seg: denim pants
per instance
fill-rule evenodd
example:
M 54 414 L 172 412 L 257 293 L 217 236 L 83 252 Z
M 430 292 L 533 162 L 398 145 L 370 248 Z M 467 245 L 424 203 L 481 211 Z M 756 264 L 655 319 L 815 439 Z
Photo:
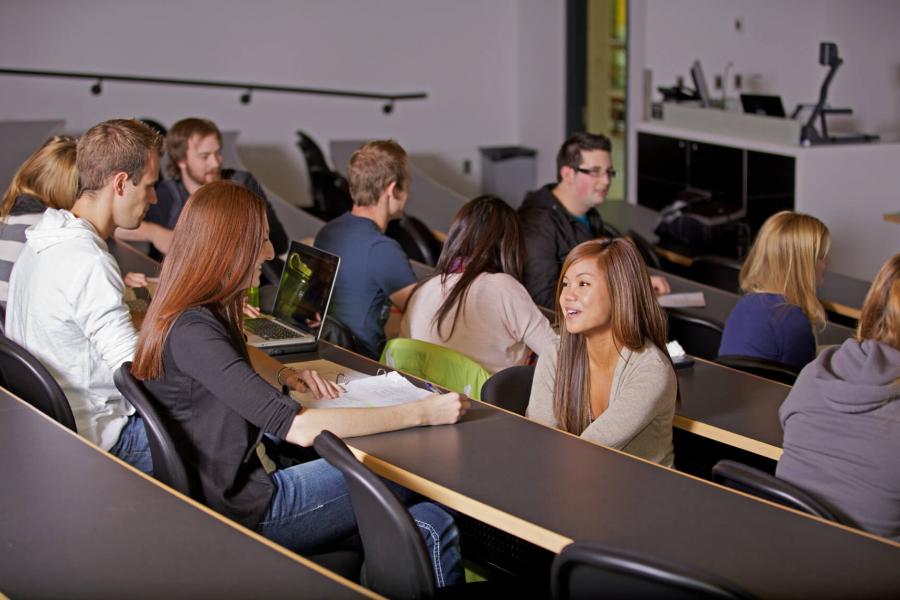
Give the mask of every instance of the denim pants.
M 347 487 L 343 475 L 324 460 L 320 459 L 276 471 L 272 475 L 276 490 L 269 507 L 256 529 L 262 535 L 301 554 L 312 552 L 330 543 L 338 542 L 356 532 L 356 523 Z M 408 507 L 425 541 L 433 564 L 438 587 L 465 582 L 462 568 L 457 529 L 451 516 L 431 502 L 421 502 Z M 404 504 L 414 502 L 415 494 L 390 482 L 385 482 Z
M 142 419 L 138 414 L 130 416 L 115 445 L 110 449 L 110 453 L 114 455 L 149 475 L 153 476 L 153 465 L 147 436 Z

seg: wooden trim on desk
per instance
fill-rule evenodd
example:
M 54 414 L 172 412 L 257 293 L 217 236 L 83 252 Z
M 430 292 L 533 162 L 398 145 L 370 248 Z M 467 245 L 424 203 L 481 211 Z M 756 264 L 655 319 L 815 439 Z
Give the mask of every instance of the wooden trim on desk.
M 693 261 L 691 258 L 659 246 L 655 246 L 654 249 L 660 256 L 673 263 L 688 267 L 690 266 Z
M 353 439 L 346 440 L 356 457 L 375 473 L 396 483 L 467 515 L 558 554 L 563 548 L 574 541 L 567 537 L 541 527 L 530 522 L 495 508 L 431 481 L 357 449 L 352 445 Z
M 784 449 L 713 426 L 681 416 L 675 415 L 673 422 L 673 426 L 697 435 L 768 458 L 779 461 Z
M 832 301 L 824 300 L 820 298 L 820 302 L 826 310 L 848 317 L 859 320 L 861 316 L 861 309 L 851 307 Z
M 883 215 L 883 220 L 890 222 L 900 224 L 900 211 L 895 213 L 887 213 Z
M 367 597 L 375 599 L 382 599 L 383 597 L 364 587 L 343 577 L 312 561 L 274 542 L 254 531 L 226 517 L 150 476 L 114 455 L 100 448 L 34 407 L 4 387 L 0 388 L 23 405 L 90 448 L 161 489 L 167 493 L 176 497 L 195 508 L 293 561 Z

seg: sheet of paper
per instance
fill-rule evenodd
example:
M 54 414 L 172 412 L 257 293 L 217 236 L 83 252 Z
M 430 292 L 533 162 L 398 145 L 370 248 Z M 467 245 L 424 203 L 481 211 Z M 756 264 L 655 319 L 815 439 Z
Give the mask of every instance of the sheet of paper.
M 343 386 L 346 390 L 339 398 L 315 400 L 310 393 L 300 393 L 292 392 L 292 397 L 305 407 L 316 408 L 363 407 L 378 407 L 402 404 L 424 398 L 432 393 L 427 390 L 416 387 L 397 372 L 392 372 L 383 375 L 371 376 L 354 379 Z M 309 363 L 302 363 L 306 369 Z
M 660 305 L 665 308 L 692 307 L 705 307 L 706 303 L 704 294 L 701 290 L 697 292 L 672 293 L 661 296 L 657 298 Z

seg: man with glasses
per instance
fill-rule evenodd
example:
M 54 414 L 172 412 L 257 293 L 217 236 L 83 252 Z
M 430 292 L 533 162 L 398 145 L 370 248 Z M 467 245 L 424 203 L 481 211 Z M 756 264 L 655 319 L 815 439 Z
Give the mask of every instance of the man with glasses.
M 537 305 L 553 308 L 555 302 L 556 285 L 562 265 L 569 251 L 579 243 L 605 235 L 603 221 L 596 208 L 604 202 L 612 181 L 617 174 L 612 165 L 611 142 L 606 136 L 581 132 L 573 135 L 562 144 L 557 156 L 557 181 L 527 194 L 519 210 L 519 217 L 525 241 L 527 257 L 523 282 Z M 669 286 L 664 278 L 653 276 L 650 281 L 658 294 L 669 292 Z

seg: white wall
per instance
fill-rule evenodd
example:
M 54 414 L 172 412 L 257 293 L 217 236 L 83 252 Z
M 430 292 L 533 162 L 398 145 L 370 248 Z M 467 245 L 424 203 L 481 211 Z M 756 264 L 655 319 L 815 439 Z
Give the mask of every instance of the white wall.
M 294 145 L 296 129 L 303 128 L 328 150 L 329 139 L 395 137 L 413 154 L 429 155 L 428 171 L 470 196 L 480 188 L 479 146 L 520 142 L 517 36 L 519 16 L 516 0 L 384 0 L 377 2 L 342 0 L 258 0 L 254 2 L 206 0 L 80 0 L 4 0 L 0 5 L 0 61 L 5 67 L 121 73 L 394 92 L 426 91 L 428 100 L 399 103 L 391 116 L 382 115 L 380 103 L 336 98 L 257 93 L 248 107 L 238 103 L 240 93 L 215 90 L 106 83 L 101 97 L 89 95 L 90 82 L 0 76 L 0 119 L 66 118 L 68 131 L 76 132 L 113 116 L 151 116 L 167 124 L 184 116 L 203 115 L 215 120 L 222 129 L 240 129 L 245 159 L 280 195 L 295 201 L 306 197 L 302 159 Z M 472 174 L 462 174 L 463 160 L 471 160 Z

